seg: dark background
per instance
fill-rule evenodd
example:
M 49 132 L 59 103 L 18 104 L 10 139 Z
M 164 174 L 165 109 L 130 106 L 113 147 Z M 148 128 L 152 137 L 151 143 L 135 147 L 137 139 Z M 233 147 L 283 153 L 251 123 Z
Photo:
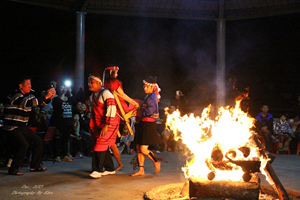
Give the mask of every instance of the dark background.
M 190 111 L 199 111 L 210 103 L 214 103 L 215 95 L 216 43 L 216 22 L 212 21 L 178 20 L 174 19 L 129 17 L 86 14 L 85 57 L 85 78 L 89 73 L 96 72 L 102 74 L 104 68 L 112 64 L 120 66 L 119 79 L 123 82 L 125 93 L 135 98 L 143 98 L 142 81 L 146 76 L 151 75 L 157 76 L 159 84 L 162 90 L 161 94 L 162 98 L 168 99 L 172 98 L 176 90 L 182 90 L 187 103 L 190 107 Z M 232 98 L 249 87 L 249 99 L 243 105 L 249 108 L 249 113 L 254 116 L 259 112 L 262 103 L 269 104 L 270 110 L 275 116 L 281 113 L 288 113 L 292 116 L 298 114 L 298 107 L 297 98 L 300 92 L 299 88 L 300 72 L 300 49 L 299 45 L 300 33 L 300 14 L 273 17 L 226 22 L 226 73 L 227 103 L 232 102 Z M 23 75 L 29 75 L 32 79 L 32 84 L 37 94 L 44 89 L 51 80 L 56 80 L 61 84 L 63 80 L 74 77 L 76 46 L 76 13 L 6 1 L 0 1 L 0 8 L 0 63 L 1 67 L 0 84 L 1 102 L 5 97 L 10 89 L 17 88 L 17 78 Z M 237 90 L 232 90 L 232 83 L 229 79 L 235 77 Z M 84 91 L 88 95 L 88 87 Z

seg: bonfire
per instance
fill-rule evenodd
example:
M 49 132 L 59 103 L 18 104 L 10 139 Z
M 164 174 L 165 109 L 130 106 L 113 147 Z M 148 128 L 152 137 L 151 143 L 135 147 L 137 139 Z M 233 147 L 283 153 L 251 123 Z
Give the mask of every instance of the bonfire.
M 210 181 L 208 184 L 212 185 L 219 181 L 220 189 L 224 188 L 224 183 L 230 183 L 235 182 L 234 186 L 228 186 L 234 194 L 237 186 L 243 185 L 241 192 L 246 190 L 253 191 L 253 185 L 249 185 L 252 179 L 256 179 L 255 184 L 257 191 L 259 190 L 259 179 L 256 172 L 260 172 L 266 176 L 266 180 L 272 185 L 282 199 L 286 199 L 287 194 L 279 181 L 270 164 L 270 158 L 264 152 L 261 145 L 257 139 L 254 125 L 256 121 L 249 114 L 241 110 L 240 105 L 244 98 L 238 98 L 234 107 L 221 107 L 218 111 L 217 117 L 213 118 L 210 116 L 211 106 L 206 107 L 200 116 L 195 116 L 192 114 L 181 116 L 180 111 L 177 110 L 167 116 L 166 127 L 173 131 L 175 140 L 181 140 L 186 147 L 189 155 L 186 164 L 182 169 L 187 180 L 192 181 L 193 186 L 195 181 L 205 182 Z M 243 183 L 250 182 L 248 185 Z M 191 186 L 189 190 L 191 194 Z

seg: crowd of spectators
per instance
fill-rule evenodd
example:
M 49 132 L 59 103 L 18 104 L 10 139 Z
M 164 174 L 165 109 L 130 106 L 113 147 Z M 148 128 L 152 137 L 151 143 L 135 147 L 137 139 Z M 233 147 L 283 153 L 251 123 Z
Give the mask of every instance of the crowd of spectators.
M 11 116 L 21 115 L 17 118 L 23 121 L 29 129 L 28 133 L 36 135 L 41 138 L 35 142 L 42 145 L 39 150 L 42 156 L 44 152 L 45 148 L 43 150 L 43 139 L 46 135 L 47 131 L 49 127 L 55 127 L 55 134 L 50 144 L 53 150 L 55 162 L 67 161 L 65 162 L 70 162 L 74 159 L 80 159 L 91 155 L 91 138 L 89 132 L 89 115 L 85 102 L 78 101 L 76 97 L 72 95 L 71 87 L 61 86 L 57 86 L 55 81 L 51 81 L 49 88 L 38 95 L 31 89 L 31 79 L 29 78 L 24 82 L 29 81 L 30 89 L 24 93 L 20 86 L 15 90 L 17 94 L 8 96 L 9 98 L 6 104 L 0 102 L 1 150 L 0 154 L 1 158 L 1 166 L 6 166 L 10 168 L 14 160 L 16 160 L 16 149 L 20 149 L 17 147 L 11 147 L 13 142 L 9 142 L 10 136 L 19 134 L 16 130 L 22 130 L 23 124 L 17 124 L 17 122 L 10 122 L 17 117 L 13 117 L 10 121 L 6 120 Z M 19 172 L 17 168 L 31 163 L 33 158 L 32 148 L 34 144 L 32 140 L 25 135 L 25 139 L 20 146 L 25 145 L 22 149 L 23 153 L 20 155 L 23 157 L 15 170 L 8 173 L 15 175 L 22 175 L 23 173 Z M 53 96 L 46 101 L 38 104 L 35 95 L 45 99 L 45 97 L 49 92 L 49 90 L 54 91 L 58 88 L 58 94 L 53 93 Z M 18 113 L 13 109 L 17 106 L 22 107 L 22 111 L 26 114 Z M 44 171 L 43 168 L 35 167 L 39 170 Z M 10 129 L 3 130 L 5 125 Z M 6 132 L 13 130 L 11 134 Z M 28 118 L 26 113 L 29 113 Z
M 34 106 L 31 112 L 27 125 L 34 132 L 43 139 L 49 127 L 55 127 L 56 131 L 51 144 L 54 151 L 54 160 L 57 162 L 71 162 L 75 159 L 82 159 L 87 156 L 92 157 L 93 151 L 93 145 L 89 127 L 91 114 L 91 107 L 88 99 L 76 98 L 76 93 L 72 92 L 71 87 L 60 86 L 54 81 L 50 82 L 51 87 L 56 88 L 57 94 L 48 102 L 46 106 Z M 291 118 L 285 113 L 279 115 L 275 117 L 269 112 L 269 105 L 263 104 L 261 108 L 261 112 L 257 114 L 255 127 L 258 134 L 263 142 L 266 151 L 275 153 L 282 152 L 288 152 L 293 141 L 300 142 L 300 116 Z M 182 143 L 175 141 L 173 132 L 165 128 L 165 122 L 166 118 L 164 109 L 160 109 L 160 118 L 156 119 L 157 127 L 157 134 L 161 139 L 161 143 L 150 145 L 149 149 L 156 153 L 167 151 L 173 152 L 182 150 Z M 126 154 L 132 155 L 136 153 L 136 145 L 134 139 L 134 135 L 129 134 L 128 125 L 127 127 L 121 119 L 119 130 L 121 137 L 117 139 L 116 145 L 109 147 L 112 149 L 111 154 L 114 154 L 119 164 L 120 170 L 123 166 L 121 159 L 117 155 Z M 5 114 L 5 103 L 0 103 L 1 146 L 0 150 L 1 161 L 1 165 L 10 167 L 14 159 L 14 153 L 11 149 L 5 134 L 3 132 L 3 122 Z M 175 94 L 175 98 L 172 99 L 167 112 L 170 114 L 177 109 L 181 109 L 183 104 L 180 100 L 183 96 L 182 92 L 178 90 Z M 27 152 L 24 154 L 25 162 L 31 162 L 32 156 L 32 149 L 28 148 Z M 123 93 L 132 103 L 137 108 L 138 104 L 124 93 L 120 82 L 114 90 L 121 88 Z M 131 116 L 130 121 L 131 128 L 135 133 L 136 118 Z M 17 171 L 10 171 L 11 174 L 22 175 Z M 44 96 L 48 94 L 46 89 L 39 96 Z M 32 170 L 44 170 L 38 166 Z M 298 100 L 300 104 L 300 95 Z
M 269 111 L 269 107 L 267 104 L 263 104 L 261 108 L 261 112 L 255 117 L 256 121 L 255 125 L 256 131 L 260 137 L 263 144 L 266 152 L 276 153 L 283 152 L 290 152 L 290 146 L 292 141 L 294 141 L 293 144 L 294 144 L 293 149 L 297 149 L 298 142 L 300 142 L 300 120 L 299 115 L 293 118 L 289 118 L 288 114 L 283 113 L 278 115 L 274 117 Z M 300 106 L 300 95 L 298 99 Z

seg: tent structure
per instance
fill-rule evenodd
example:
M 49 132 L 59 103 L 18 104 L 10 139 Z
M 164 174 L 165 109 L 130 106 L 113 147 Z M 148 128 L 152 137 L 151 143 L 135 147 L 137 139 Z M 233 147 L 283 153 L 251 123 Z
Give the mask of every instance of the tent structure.
M 146 17 L 167 18 L 216 21 L 217 27 L 217 39 L 216 43 L 217 47 L 216 58 L 217 58 L 216 67 L 217 94 L 216 101 L 217 105 L 224 105 L 225 101 L 225 62 L 226 52 L 225 47 L 226 25 L 226 21 L 239 20 L 274 16 L 297 13 L 300 12 L 300 0 L 11 0 L 11 1 L 35 5 L 77 13 L 77 33 L 76 42 L 77 49 L 75 75 L 77 85 L 75 87 L 76 90 L 84 86 L 84 47 L 85 43 L 84 39 L 85 31 L 85 14 L 101 14 L 110 15 L 131 16 Z

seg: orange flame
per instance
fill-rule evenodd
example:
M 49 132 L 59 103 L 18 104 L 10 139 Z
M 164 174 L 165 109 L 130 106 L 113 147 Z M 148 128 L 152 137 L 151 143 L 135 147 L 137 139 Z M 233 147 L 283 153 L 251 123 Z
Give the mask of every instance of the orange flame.
M 186 178 L 190 177 L 201 178 L 207 178 L 208 174 L 212 172 L 215 174 L 214 180 L 230 180 L 241 181 L 244 173 L 241 167 L 229 161 L 231 160 L 240 161 L 261 161 L 260 171 L 264 174 L 264 168 L 268 160 L 263 158 L 264 157 L 260 155 L 258 146 L 250 139 L 255 133 L 252 129 L 254 125 L 255 119 L 251 117 L 240 109 L 240 104 L 243 98 L 239 98 L 234 108 L 226 107 L 221 107 L 218 111 L 218 116 L 213 120 L 209 118 L 211 106 L 209 106 L 203 110 L 201 117 L 195 117 L 193 114 L 181 116 L 178 110 L 167 116 L 166 127 L 170 127 L 174 134 L 176 140 L 181 139 L 182 141 L 190 151 L 193 157 L 186 164 L 183 168 Z M 244 149 L 248 150 L 247 156 L 243 150 Z

